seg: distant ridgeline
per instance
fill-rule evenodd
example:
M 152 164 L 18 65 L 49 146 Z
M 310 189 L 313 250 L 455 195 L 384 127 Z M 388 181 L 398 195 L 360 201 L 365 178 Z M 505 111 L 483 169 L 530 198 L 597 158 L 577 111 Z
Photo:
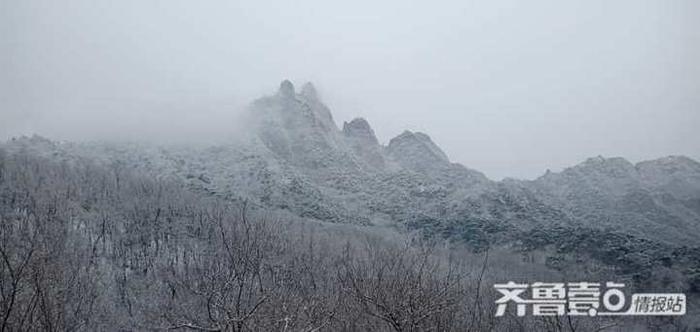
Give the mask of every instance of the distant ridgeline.
M 633 164 L 622 158 L 592 158 L 558 173 L 549 172 L 533 181 L 515 180 L 492 181 L 479 172 L 452 161 L 425 133 L 406 131 L 382 145 L 367 120 L 359 118 L 344 123 L 340 130 L 312 83 L 306 83 L 298 93 L 293 84 L 285 79 L 276 93 L 254 101 L 249 108 L 249 131 L 241 141 L 208 147 L 105 143 L 57 143 L 38 137 L 13 139 L 2 147 L 9 153 L 24 152 L 64 161 L 87 159 L 185 183 L 192 191 L 230 200 L 247 201 L 258 209 L 283 210 L 300 217 L 328 222 L 395 228 L 402 231 L 417 231 L 429 238 L 467 244 L 478 252 L 493 247 L 506 247 L 530 259 L 541 259 L 554 269 L 571 270 L 599 263 L 637 282 L 665 286 L 658 276 L 661 270 L 678 274 L 675 283 L 692 292 L 700 291 L 700 163 L 686 157 L 672 156 Z

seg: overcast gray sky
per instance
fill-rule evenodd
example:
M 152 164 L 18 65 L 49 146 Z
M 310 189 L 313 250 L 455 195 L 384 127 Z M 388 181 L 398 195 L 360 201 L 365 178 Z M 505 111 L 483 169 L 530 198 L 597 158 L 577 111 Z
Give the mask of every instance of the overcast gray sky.
M 559 170 L 591 156 L 623 156 L 633 161 L 681 153 L 700 160 L 700 0 L 624 1 L 373 1 L 192 1 L 0 0 L 0 136 L 4 139 L 12 135 L 37 133 L 56 139 L 142 138 L 147 137 L 194 139 L 236 128 L 226 122 L 230 115 L 260 95 L 272 93 L 284 77 L 298 84 L 313 80 L 339 124 L 358 115 L 369 119 L 383 144 L 405 129 L 425 131 L 455 160 L 497 179 L 507 176 L 532 179 L 548 169 Z

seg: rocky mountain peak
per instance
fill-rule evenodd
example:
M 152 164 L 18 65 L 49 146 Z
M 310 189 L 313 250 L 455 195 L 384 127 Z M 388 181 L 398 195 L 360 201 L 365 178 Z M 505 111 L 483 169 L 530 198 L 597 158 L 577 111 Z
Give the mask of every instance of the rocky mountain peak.
M 381 148 L 373 130 L 365 119 L 361 118 L 356 118 L 349 122 L 344 122 L 342 132 L 346 141 L 359 159 L 364 161 L 366 164 L 375 168 L 381 168 L 385 166 L 385 162 L 384 157 L 381 152 Z
M 624 158 L 618 157 L 606 158 L 602 156 L 598 156 L 589 158 L 577 165 L 565 169 L 561 172 L 549 172 L 535 180 L 542 185 L 558 187 L 558 189 L 565 188 L 569 188 L 576 191 L 583 191 L 585 187 L 595 188 L 596 191 L 615 193 L 620 194 L 639 187 L 639 175 L 633 164 Z
M 649 186 L 662 189 L 687 202 L 694 202 L 700 195 L 700 163 L 690 158 L 683 156 L 668 156 L 666 157 L 637 163 L 636 168 L 643 181 Z M 700 200 L 695 203 L 688 203 L 693 208 L 700 212 Z
M 418 132 L 407 131 L 390 140 L 386 150 L 388 155 L 405 167 L 416 170 L 423 171 L 428 170 L 438 165 L 445 165 L 449 164 L 449 160 L 446 154 L 432 141 L 428 135 Z
M 700 163 L 690 158 L 683 156 L 667 156 L 667 157 L 646 161 L 640 162 L 635 165 L 640 172 L 662 172 L 667 174 L 689 172 L 700 173 Z
M 296 93 L 293 83 L 289 80 L 285 80 L 280 83 L 279 89 L 275 95 L 263 97 L 258 99 L 253 102 L 250 108 L 255 115 L 257 119 L 261 119 L 268 123 L 276 123 L 292 129 L 301 129 L 301 127 L 316 127 L 321 130 L 328 132 L 333 131 L 339 131 L 337 127 L 334 123 L 329 109 L 321 102 L 317 98 L 316 90 L 311 83 L 306 83 L 299 94 Z
M 602 156 L 596 156 L 598 157 L 589 158 L 582 163 L 572 168 L 577 171 L 587 174 L 592 173 L 617 177 L 635 176 L 636 174 L 635 165 L 624 158 L 620 157 L 616 157 L 606 158 Z
M 425 156 L 437 160 L 445 162 L 449 162 L 449 158 L 447 156 L 431 139 L 427 134 L 420 132 L 413 132 L 406 130 L 401 134 L 390 140 L 388 148 L 390 151 L 407 150 L 414 150 L 417 152 L 425 153 Z
M 309 83 L 305 84 L 300 94 L 296 94 L 293 84 L 287 80 L 283 80 L 276 95 L 259 98 L 251 106 L 252 115 L 258 126 L 256 134 L 267 148 L 283 159 L 299 166 L 303 166 L 309 169 L 316 169 L 333 164 L 346 163 L 344 147 L 341 133 L 333 120 L 329 109 L 316 98 L 315 88 Z
M 342 131 L 346 137 L 353 138 L 361 141 L 361 142 L 375 145 L 379 144 L 374 131 L 369 124 L 364 118 L 356 118 L 348 122 L 344 122 Z
M 295 95 L 295 90 L 294 86 L 291 81 L 285 79 L 280 83 L 280 87 L 278 93 L 278 95 L 284 98 L 293 98 Z
M 306 82 L 302 87 L 301 92 L 300 94 L 304 97 L 309 100 L 318 100 L 318 95 L 317 91 L 315 87 L 311 82 Z

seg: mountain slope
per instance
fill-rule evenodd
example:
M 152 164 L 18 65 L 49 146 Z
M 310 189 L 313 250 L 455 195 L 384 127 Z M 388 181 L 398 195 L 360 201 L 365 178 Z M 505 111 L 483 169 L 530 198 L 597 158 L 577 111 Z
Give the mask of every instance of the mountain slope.
M 530 187 L 549 204 L 567 212 L 569 216 L 583 224 L 623 231 L 627 233 L 672 244 L 691 243 L 700 239 L 700 216 L 698 208 L 700 168 L 697 163 L 687 158 L 671 157 L 639 163 L 635 165 L 622 158 L 610 158 L 596 157 L 558 173 L 549 173 L 530 183 Z
M 283 81 L 277 93 L 255 100 L 250 107 L 250 133 L 239 142 L 208 147 L 105 143 L 58 143 L 37 137 L 16 139 L 3 146 L 9 151 L 20 151 L 65 161 L 86 159 L 184 183 L 193 191 L 234 201 L 246 201 L 255 206 L 273 211 L 286 211 L 300 217 L 328 222 L 388 226 L 468 244 L 479 251 L 497 243 L 520 251 L 547 250 L 561 268 L 564 256 L 577 250 L 589 251 L 594 258 L 629 271 L 635 268 L 650 270 L 658 263 L 671 257 L 680 260 L 675 269 L 691 270 L 700 265 L 695 248 L 700 238 L 700 165 L 687 157 L 671 157 L 633 164 L 621 158 L 593 158 L 559 173 L 548 173 L 533 181 L 506 180 L 498 182 L 489 180 L 481 173 L 450 161 L 447 155 L 424 133 L 405 131 L 382 147 L 366 119 L 355 119 L 338 128 L 328 107 L 323 104 L 312 84 L 306 84 L 298 93 L 291 82 Z M 644 256 L 626 254 L 645 251 Z

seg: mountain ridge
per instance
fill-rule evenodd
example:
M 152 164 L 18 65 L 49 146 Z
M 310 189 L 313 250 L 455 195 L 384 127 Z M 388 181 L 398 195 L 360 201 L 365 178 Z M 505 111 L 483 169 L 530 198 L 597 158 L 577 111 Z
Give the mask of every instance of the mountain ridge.
M 249 109 L 251 119 L 249 136 L 242 142 L 205 147 L 159 146 L 144 144 L 94 143 L 59 143 L 38 137 L 14 139 L 2 145 L 3 150 L 36 154 L 66 162 L 76 159 L 91 159 L 108 166 L 135 169 L 155 177 L 176 179 L 192 190 L 227 199 L 245 201 L 261 209 L 284 210 L 297 216 L 326 222 L 381 226 L 467 244 L 480 251 L 494 244 L 511 246 L 516 250 L 547 250 L 553 246 L 563 248 L 554 256 L 560 268 L 571 250 L 594 250 L 589 254 L 608 264 L 648 269 L 668 255 L 677 255 L 687 262 L 695 251 L 676 251 L 696 244 L 700 236 L 700 164 L 686 156 L 669 156 L 633 164 L 623 158 L 594 157 L 558 172 L 548 172 L 534 180 L 491 180 L 482 173 L 452 161 L 427 134 L 407 130 L 393 138 L 385 145 L 379 143 L 369 121 L 355 118 L 338 129 L 329 108 L 321 101 L 313 84 L 306 84 L 298 94 L 292 83 L 284 80 L 276 93 L 253 101 Z M 647 250 L 644 257 L 626 256 L 596 243 L 601 236 L 627 251 Z M 651 249 L 643 249 L 646 243 L 652 243 Z

